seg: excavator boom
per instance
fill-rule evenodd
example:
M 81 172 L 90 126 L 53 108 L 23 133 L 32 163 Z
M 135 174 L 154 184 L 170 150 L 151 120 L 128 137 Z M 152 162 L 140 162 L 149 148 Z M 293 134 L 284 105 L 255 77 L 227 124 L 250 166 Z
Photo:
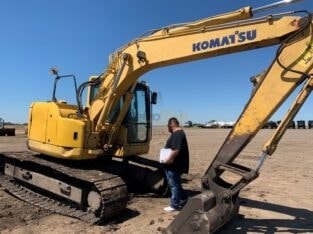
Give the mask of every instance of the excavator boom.
M 116 121 L 113 130 L 113 125 L 104 124 L 106 119 L 109 114 L 114 103 L 120 98 L 119 94 L 124 94 L 139 77 L 150 70 L 160 67 L 228 54 L 270 46 L 280 44 L 289 36 L 303 29 L 303 25 L 308 23 L 309 19 L 304 17 L 292 16 L 287 15 L 283 16 L 277 16 L 273 15 L 256 19 L 252 19 L 230 22 L 220 25 L 215 25 L 197 28 L 184 26 L 171 29 L 166 28 L 156 32 L 146 37 L 139 38 L 122 48 L 112 55 L 113 61 L 120 62 L 120 69 L 117 67 L 113 70 L 119 73 L 107 73 L 102 83 L 103 93 L 90 107 L 90 116 L 95 125 L 97 131 L 104 128 L 109 132 L 114 132 L 114 129 L 121 124 L 124 116 L 120 116 L 119 120 Z M 297 47 L 301 50 L 308 47 L 306 44 L 308 39 L 303 39 L 301 43 L 297 43 Z M 286 89 L 281 89 L 281 94 L 286 97 L 296 85 L 288 88 L 289 90 L 285 93 Z M 284 70 L 283 68 L 273 68 L 272 73 L 279 74 L 277 69 Z M 117 132 L 111 134 L 111 141 L 114 142 Z M 112 87 L 112 79 L 116 84 L 112 90 L 104 87 Z M 295 59 L 301 59 L 301 54 L 297 54 Z M 124 108 L 127 110 L 129 105 L 125 102 Z M 281 67 L 277 64 L 275 66 Z

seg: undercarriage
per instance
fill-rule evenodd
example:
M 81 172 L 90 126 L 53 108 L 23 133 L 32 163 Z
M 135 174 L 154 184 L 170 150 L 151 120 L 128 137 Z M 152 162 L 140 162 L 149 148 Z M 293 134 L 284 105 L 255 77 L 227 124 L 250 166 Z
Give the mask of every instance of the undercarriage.
M 126 206 L 129 199 L 128 192 L 139 190 L 153 190 L 159 193 L 165 193 L 167 186 L 160 170 L 154 170 L 130 163 L 129 161 L 121 162 L 110 160 L 100 160 L 70 161 L 70 162 L 53 159 L 40 154 L 36 154 L 26 151 L 24 152 L 4 153 L 0 155 L 0 184 L 4 187 L 7 192 L 24 201 L 42 208 L 47 209 L 53 212 L 68 216 L 73 217 L 92 224 L 100 223 L 119 214 Z M 146 183 L 139 185 L 138 182 Z

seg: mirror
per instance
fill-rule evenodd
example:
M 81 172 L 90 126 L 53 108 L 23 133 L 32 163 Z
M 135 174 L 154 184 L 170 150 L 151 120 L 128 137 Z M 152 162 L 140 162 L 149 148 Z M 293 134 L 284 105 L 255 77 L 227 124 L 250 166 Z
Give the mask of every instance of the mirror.
M 152 92 L 151 97 L 151 103 L 153 104 L 157 104 L 157 92 Z

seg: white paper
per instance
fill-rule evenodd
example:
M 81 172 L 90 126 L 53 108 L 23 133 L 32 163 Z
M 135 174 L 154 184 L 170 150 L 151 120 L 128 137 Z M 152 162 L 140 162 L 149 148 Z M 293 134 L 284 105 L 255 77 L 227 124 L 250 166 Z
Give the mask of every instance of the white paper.
M 163 148 L 160 150 L 160 154 L 159 161 L 162 162 L 166 161 L 169 156 L 171 152 L 171 149 L 167 148 Z

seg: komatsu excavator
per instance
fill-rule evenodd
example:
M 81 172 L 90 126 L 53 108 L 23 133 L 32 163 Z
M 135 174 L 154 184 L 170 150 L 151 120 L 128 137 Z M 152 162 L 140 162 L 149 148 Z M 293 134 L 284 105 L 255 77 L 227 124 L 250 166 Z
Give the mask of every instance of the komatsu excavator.
M 128 189 L 127 180 L 140 179 L 148 181 L 149 186 L 157 190 L 166 187 L 162 174 L 157 165 L 154 169 L 141 170 L 139 164 L 145 163 L 139 156 L 148 152 L 151 138 L 151 105 L 156 101 L 156 95 L 150 91 L 146 83 L 137 81 L 143 74 L 156 68 L 275 45 L 278 45 L 277 53 L 270 66 L 260 75 L 253 80 L 255 85 L 250 99 L 212 162 L 202 177 L 202 193 L 190 199 L 174 220 L 163 232 L 168 233 L 212 233 L 229 221 L 239 210 L 238 196 L 241 190 L 257 177 L 264 160 L 275 151 L 277 145 L 287 128 L 289 121 L 293 119 L 313 88 L 313 31 L 312 13 L 305 10 L 283 12 L 256 17 L 253 15 L 278 6 L 295 1 L 286 0 L 257 8 L 245 7 L 236 11 L 215 16 L 188 23 L 173 25 L 149 32 L 125 45 L 112 54 L 107 69 L 101 74 L 80 85 L 77 89 L 77 105 L 71 105 L 57 99 L 55 95 L 56 84 L 53 93 L 52 100 L 45 102 L 35 102 L 30 105 L 27 144 L 30 152 L 2 153 L 0 159 L 1 183 L 9 192 L 26 201 L 47 209 L 94 223 L 121 213 L 126 206 Z M 239 154 L 274 113 L 298 87 L 298 95 L 269 141 L 265 144 L 261 155 L 253 169 L 234 161 Z M 86 87 L 89 91 L 87 105 L 82 104 L 82 94 Z M 60 78 L 73 76 L 60 76 L 57 70 L 52 69 L 56 76 L 55 85 Z M 136 177 L 131 172 L 140 172 Z

